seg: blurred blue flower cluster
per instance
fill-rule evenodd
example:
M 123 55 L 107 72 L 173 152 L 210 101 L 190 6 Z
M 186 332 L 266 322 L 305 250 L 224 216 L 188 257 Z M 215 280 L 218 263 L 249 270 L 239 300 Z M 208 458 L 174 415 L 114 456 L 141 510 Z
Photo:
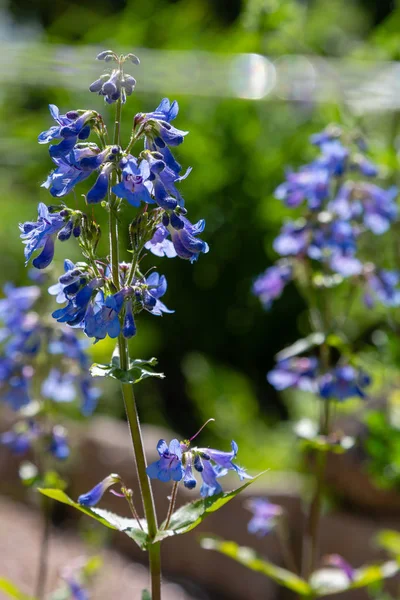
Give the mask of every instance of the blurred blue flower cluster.
M 275 190 L 275 196 L 289 208 L 302 210 L 299 218 L 285 222 L 273 245 L 274 251 L 283 258 L 256 279 L 253 290 L 267 309 L 281 294 L 284 288 L 296 275 L 296 266 L 308 264 L 314 272 L 319 270 L 334 277 L 336 282 L 349 278 L 362 284 L 365 290 L 365 301 L 368 307 L 378 301 L 388 306 L 400 306 L 399 272 L 388 271 L 375 264 L 375 256 L 365 261 L 361 255 L 362 239 L 368 233 L 379 237 L 387 232 L 398 215 L 396 187 L 385 189 L 371 181 L 378 177 L 378 168 L 367 158 L 365 141 L 358 137 L 344 141 L 345 136 L 338 127 L 330 127 L 321 133 L 312 136 L 311 141 L 320 152 L 314 160 L 297 171 L 287 171 L 285 182 Z
M 88 369 L 90 363 L 85 341 L 79 337 L 77 331 L 69 329 L 43 318 L 35 309 L 35 305 L 41 298 L 41 290 L 39 286 L 16 287 L 7 283 L 4 288 L 4 298 L 0 300 L 0 338 L 2 349 L 0 360 L 0 399 L 18 413 L 19 418 L 12 430 L 1 434 L 0 442 L 17 454 L 25 454 L 39 439 L 44 441 L 45 449 L 58 459 L 65 459 L 69 454 L 66 430 L 61 426 L 40 417 L 48 412 L 48 406 L 80 400 L 81 411 L 83 415 L 91 415 L 96 406 L 100 391 L 93 385 Z

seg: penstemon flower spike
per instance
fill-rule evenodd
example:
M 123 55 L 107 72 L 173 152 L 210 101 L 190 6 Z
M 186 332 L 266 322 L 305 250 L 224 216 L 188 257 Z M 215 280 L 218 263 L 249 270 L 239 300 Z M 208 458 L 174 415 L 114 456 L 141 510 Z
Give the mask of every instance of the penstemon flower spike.
M 20 224 L 20 229 L 27 263 L 32 259 L 34 268 L 45 269 L 53 262 L 56 243 L 77 240 L 84 259 L 75 263 L 66 258 L 63 273 L 49 291 L 60 306 L 51 313 L 56 322 L 81 330 L 95 342 L 108 337 L 117 341 L 110 365 L 93 365 L 91 371 L 95 375 L 108 375 L 120 380 L 123 398 L 134 451 L 146 526 L 143 526 L 133 502 L 131 490 L 115 475 L 110 475 L 91 490 L 79 497 L 77 506 L 94 507 L 109 487 L 118 482 L 139 526 L 149 554 L 152 600 L 161 600 L 160 541 L 155 541 L 159 531 L 151 484 L 153 478 L 175 482 L 165 527 L 170 527 L 180 480 L 189 490 L 196 485 L 193 469 L 202 475 L 201 495 L 207 498 L 223 491 L 217 480 L 231 470 L 236 471 L 240 479 L 252 479 L 233 462 L 238 446 L 232 441 L 232 452 L 190 447 L 190 443 L 210 420 L 187 442 L 173 440 L 169 447 L 161 440 L 158 448 L 160 460 L 147 467 L 133 385 L 145 377 L 163 375 L 152 371 L 155 361 L 132 360 L 129 354 L 127 341 L 140 331 L 140 313 L 145 310 L 155 316 L 174 313 L 161 301 L 167 290 L 167 280 L 152 266 L 142 267 L 144 257 L 179 257 L 192 263 L 209 250 L 208 244 L 199 237 L 205 229 L 205 220 L 191 223 L 180 187 L 192 170 L 184 170 L 173 154 L 173 149 L 182 144 L 188 133 L 172 124 L 178 114 L 178 103 L 164 98 L 153 112 L 140 112 L 134 117 L 128 145 L 124 147 L 121 131 L 122 107 L 135 88 L 136 81 L 126 70 L 127 63 L 140 64 L 134 54 L 118 55 L 111 50 L 104 50 L 96 58 L 110 65 L 110 69 L 90 85 L 90 90 L 104 97 L 106 105 L 115 105 L 114 133 L 111 141 L 103 118 L 97 111 L 78 109 L 61 114 L 56 105 L 49 105 L 55 124 L 39 135 L 39 144 L 49 144 L 49 153 L 55 167 L 42 186 L 63 204 L 53 207 L 40 203 L 37 221 Z M 119 235 L 121 209 L 132 214 L 129 230 L 131 260 L 127 263 L 120 260 L 121 251 Z M 99 209 L 108 212 L 109 253 L 106 258 L 97 254 L 101 230 L 94 216 Z M 69 193 L 87 179 L 91 180 L 81 207 L 72 209 L 67 202 Z M 52 389 L 56 385 L 61 395 L 67 382 L 53 371 L 47 387 Z M 53 444 L 59 454 L 65 452 L 61 431 L 57 430 Z M 18 448 L 25 442 L 16 438 L 8 442 Z M 141 142 L 143 147 L 133 154 L 135 146 Z M 97 136 L 97 142 L 90 139 L 92 135 Z M 92 209 L 88 213 L 84 204 Z

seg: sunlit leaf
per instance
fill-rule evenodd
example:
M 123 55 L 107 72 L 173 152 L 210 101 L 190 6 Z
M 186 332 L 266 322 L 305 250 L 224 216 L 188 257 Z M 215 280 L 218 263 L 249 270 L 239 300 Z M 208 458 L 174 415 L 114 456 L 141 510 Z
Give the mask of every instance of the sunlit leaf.
M 71 499 L 62 491 L 57 489 L 40 489 L 37 490 L 44 495 L 69 506 L 73 507 L 83 513 L 99 522 L 106 527 L 123 532 L 134 541 L 135 541 L 142 550 L 146 549 L 148 545 L 148 537 L 146 531 L 147 524 L 145 520 L 140 520 L 144 531 L 140 528 L 136 520 L 122 517 L 112 512 L 96 507 L 90 508 L 82 506 Z
M 312 591 L 311 587 L 306 581 L 290 571 L 275 565 L 257 554 L 253 549 L 246 547 L 241 547 L 236 543 L 232 541 L 227 541 L 212 537 L 206 537 L 201 540 L 201 544 L 204 549 L 217 551 L 235 560 L 250 569 L 265 575 L 279 584 L 303 596 L 309 596 Z
M 168 529 L 163 529 L 165 526 L 165 521 L 161 526 L 159 531 L 155 539 L 156 542 L 170 536 L 183 534 L 188 532 L 195 528 L 205 519 L 207 515 L 218 510 L 234 498 L 242 491 L 257 480 L 257 479 L 266 472 L 262 472 L 235 490 L 228 492 L 222 492 L 213 496 L 196 500 L 181 507 L 172 515 Z
M 400 533 L 396 531 L 392 530 L 384 530 L 379 533 L 377 537 L 377 544 L 388 552 L 396 556 L 400 557 Z
M 111 377 L 118 380 L 123 383 L 130 383 L 134 384 L 150 377 L 164 378 L 166 376 L 162 373 L 155 372 L 151 369 L 157 364 L 157 358 L 152 358 L 148 360 L 137 359 L 130 362 L 129 369 L 125 371 L 119 367 L 119 360 L 117 356 L 114 356 L 111 364 L 105 365 L 94 363 L 90 368 L 90 372 L 93 377 Z
M 0 591 L 4 592 L 10 598 L 18 600 L 35 600 L 32 597 L 25 594 L 16 586 L 12 582 L 5 578 L 0 578 Z

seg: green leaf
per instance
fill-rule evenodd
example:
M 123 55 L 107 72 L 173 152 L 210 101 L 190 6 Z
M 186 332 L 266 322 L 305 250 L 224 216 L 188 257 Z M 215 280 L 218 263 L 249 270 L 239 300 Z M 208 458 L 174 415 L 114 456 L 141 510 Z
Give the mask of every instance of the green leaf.
M 314 592 L 318 596 L 324 596 L 339 593 L 344 591 L 366 587 L 393 576 L 399 572 L 399 565 L 397 561 L 388 561 L 378 565 L 369 565 L 355 570 L 353 580 L 349 579 L 342 569 L 330 568 L 319 569 L 312 574 L 310 580 L 310 584 Z
M 396 531 L 392 530 L 383 530 L 378 534 L 377 538 L 377 542 L 380 547 L 384 549 L 391 554 L 396 555 L 394 556 L 400 557 L 400 533 Z
M 0 590 L 8 595 L 8 597 L 18 600 L 34 600 L 33 598 L 25 594 L 15 586 L 12 582 L 5 578 L 0 578 Z
M 93 377 L 111 377 L 120 381 L 123 383 L 130 383 L 134 384 L 150 377 L 164 378 L 166 376 L 162 373 L 154 372 L 151 368 L 157 364 L 157 359 L 154 357 L 148 360 L 137 359 L 130 362 L 128 371 L 122 370 L 119 366 L 119 361 L 118 356 L 114 356 L 111 364 L 105 365 L 94 363 L 90 368 L 90 372 Z
M 218 510 L 239 494 L 243 490 L 256 481 L 262 475 L 267 471 L 264 471 L 235 490 L 228 492 L 222 492 L 213 496 L 196 500 L 181 507 L 172 515 L 168 529 L 165 531 L 165 521 L 161 526 L 159 531 L 154 541 L 157 542 L 167 537 L 187 533 L 196 527 L 205 519 L 207 515 Z
M 104 509 L 95 507 L 91 508 L 85 507 L 75 502 L 65 494 L 62 490 L 54 489 L 44 489 L 38 488 L 39 492 L 44 495 L 55 500 L 75 508 L 76 509 L 94 519 L 110 529 L 117 530 L 124 533 L 134 541 L 142 550 L 146 550 L 148 546 L 148 536 L 146 532 L 147 525 L 145 520 L 141 520 L 141 524 L 144 530 L 140 529 L 139 525 L 135 519 L 130 519 L 122 517 Z
M 292 572 L 277 566 L 261 557 L 252 549 L 247 547 L 241 547 L 236 543 L 232 541 L 227 541 L 216 538 L 206 537 L 201 540 L 201 544 L 204 549 L 217 551 L 233 559 L 252 570 L 263 574 L 283 586 L 302 596 L 310 596 L 312 592 L 310 585 L 304 580 Z
M 149 591 L 147 590 L 143 590 L 142 593 L 142 600 L 151 600 L 151 596 Z

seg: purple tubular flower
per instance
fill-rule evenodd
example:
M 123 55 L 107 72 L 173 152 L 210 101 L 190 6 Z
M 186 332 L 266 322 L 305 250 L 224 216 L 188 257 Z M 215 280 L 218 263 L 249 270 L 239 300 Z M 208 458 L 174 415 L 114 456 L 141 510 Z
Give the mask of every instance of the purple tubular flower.
M 42 269 L 48 266 L 51 262 L 54 256 L 54 239 L 56 235 L 65 225 L 65 220 L 59 212 L 50 213 L 46 205 L 41 202 L 38 207 L 38 219 L 36 223 L 32 222 L 28 222 L 19 225 L 21 233 L 21 238 L 25 246 L 24 252 L 27 264 L 34 252 L 40 249 L 42 250 L 39 256 L 34 259 L 32 265 L 39 269 Z
M 64 139 L 58 146 L 58 150 L 66 140 L 73 142 L 71 146 L 66 145 L 61 149 L 61 153 L 54 150 L 57 146 L 51 146 L 50 149 L 51 156 L 62 156 L 63 148 L 67 152 L 72 149 L 78 139 L 85 140 L 90 134 L 90 127 L 87 123 L 93 115 L 92 111 L 88 111 L 80 115 L 78 112 L 72 111 L 64 115 L 60 115 L 58 107 L 50 103 L 49 108 L 51 115 L 57 124 L 49 129 L 41 133 L 38 137 L 38 143 L 43 144 L 58 139 Z
M 129 339 L 136 334 L 136 326 L 133 313 L 132 306 L 132 299 L 127 299 L 125 306 L 125 313 L 122 333 L 125 338 Z
M 331 175 L 335 176 L 339 176 L 343 175 L 347 168 L 347 160 L 349 155 L 349 151 L 342 144 L 338 139 L 323 142 L 319 144 L 322 155 L 314 163 L 323 168 L 326 168 Z
M 79 496 L 78 501 L 80 505 L 88 507 L 92 507 L 96 505 L 100 500 L 108 488 L 109 488 L 116 483 L 120 482 L 120 476 L 116 474 L 111 474 L 103 480 L 88 492 Z
M 164 440 L 160 440 L 157 445 L 157 450 L 161 458 L 147 467 L 146 470 L 147 475 L 152 479 L 158 479 L 163 482 L 168 482 L 172 480 L 176 482 L 181 481 L 184 475 L 184 468 L 182 462 L 182 451 L 180 442 L 176 439 L 173 439 L 169 445 Z
M 41 388 L 41 392 L 44 397 L 60 403 L 71 402 L 76 398 L 75 377 L 72 373 L 63 373 L 56 368 L 52 368 L 43 383 Z
M 163 256 L 170 258 L 176 257 L 177 253 L 171 240 L 167 239 L 170 234 L 167 228 L 162 224 L 160 224 L 155 231 L 151 240 L 150 240 L 145 244 L 145 248 L 150 251 L 156 256 L 162 257 Z
M 292 277 L 292 267 L 286 264 L 278 263 L 277 264 L 269 268 L 255 280 L 252 290 L 254 295 L 258 296 L 264 308 L 268 310 L 271 306 L 273 301 L 280 297 L 285 287 Z
M 209 456 L 212 461 L 216 463 L 219 468 L 226 470 L 234 470 L 238 474 L 240 479 L 242 480 L 247 478 L 251 479 L 252 477 L 247 474 L 244 469 L 235 465 L 232 461 L 236 458 L 238 451 L 238 446 L 236 442 L 232 440 L 231 444 L 232 450 L 231 452 L 226 452 L 208 448 L 203 451 Z
M 196 236 L 204 231 L 206 221 L 202 220 L 193 225 L 186 217 L 182 216 L 180 218 L 183 223 L 183 228 L 175 229 L 171 224 L 168 227 L 175 250 L 177 254 L 180 258 L 187 259 L 192 263 L 198 259 L 200 253 L 206 253 L 210 250 L 208 244 L 196 237 Z
M 150 170 L 149 163 L 143 159 L 139 165 L 136 158 L 131 156 L 121 161 L 122 171 L 122 181 L 113 187 L 112 190 L 118 197 L 126 199 L 132 206 L 139 207 L 142 201 L 148 204 L 154 203 L 154 199 L 152 198 L 148 187 L 151 188 L 151 184 L 148 180 L 150 175 Z
M 296 256 L 304 254 L 306 252 L 309 242 L 309 229 L 307 225 L 292 223 L 294 222 L 287 222 L 282 228 L 281 232 L 278 237 L 274 240 L 273 247 L 276 252 L 282 256 Z
M 385 190 L 371 183 L 360 184 L 359 191 L 362 197 L 362 202 L 364 210 L 363 222 L 366 228 L 376 235 L 380 235 L 386 232 L 398 214 L 398 209 L 396 204 L 396 200 L 398 193 L 397 188 L 393 187 Z
M 175 119 L 179 110 L 178 104 L 175 100 L 171 103 L 168 98 L 164 98 L 154 112 L 150 113 L 141 113 L 135 116 L 135 122 L 144 128 L 145 136 L 145 147 L 150 150 L 159 152 L 163 157 L 163 159 L 168 167 L 178 174 L 181 170 L 181 165 L 176 161 L 168 147 L 169 145 L 174 146 L 181 144 L 185 136 L 188 132 L 180 130 L 170 125 L 171 121 Z
M 282 509 L 280 506 L 270 503 L 267 499 L 255 498 L 246 502 L 246 507 L 254 514 L 248 524 L 248 531 L 260 537 L 267 535 L 273 528 L 278 517 L 282 515 Z
M 222 488 L 220 484 L 217 480 L 217 478 L 225 473 L 216 468 L 211 465 L 209 461 L 205 461 L 203 470 L 201 471 L 201 475 L 203 482 L 200 491 L 200 495 L 203 497 L 208 497 L 223 492 Z
M 117 338 L 120 332 L 120 326 L 119 315 L 122 309 L 126 293 L 124 289 L 113 295 L 108 296 L 104 302 L 104 296 L 102 292 L 97 295 L 95 303 L 89 305 L 84 318 L 84 330 L 88 337 L 93 337 L 97 340 L 104 339 L 108 334 L 110 338 Z
M 62 197 L 68 194 L 73 189 L 75 185 L 81 182 L 91 175 L 91 170 L 83 170 L 79 165 L 72 162 L 70 157 L 65 156 L 60 158 L 53 157 L 53 161 L 56 165 L 56 169 L 50 173 L 48 177 L 42 186 L 49 190 L 51 195 L 54 197 Z
M 185 454 L 185 458 L 184 475 L 183 480 L 184 486 L 188 489 L 193 489 L 196 487 L 197 483 L 195 477 L 193 476 L 192 465 L 192 453 L 189 452 Z
M 372 307 L 374 303 L 374 297 L 383 304 L 383 305 L 393 307 L 400 305 L 400 290 L 398 287 L 400 280 L 400 273 L 397 271 L 390 271 L 381 269 L 373 272 L 367 275 L 366 282 L 371 293 L 367 292 L 368 296 L 368 306 Z
M 306 391 L 312 392 L 316 392 L 316 380 L 317 376 L 318 362 L 315 357 L 294 357 L 281 360 L 277 363 L 276 367 L 267 374 L 267 380 L 276 390 L 281 391 L 288 388 L 293 387 Z
M 349 398 L 356 397 L 365 398 L 365 394 L 363 388 L 367 387 L 371 382 L 370 377 L 364 372 L 349 365 L 345 365 L 337 367 L 330 372 L 321 377 L 319 383 L 319 393 L 322 398 L 343 401 Z
M 155 316 L 162 316 L 162 313 L 173 313 L 174 311 L 167 308 L 160 300 L 160 299 L 165 293 L 167 289 L 167 281 L 164 275 L 160 275 L 154 272 L 149 275 L 145 281 L 147 288 L 143 294 L 143 302 L 145 309 Z
M 67 437 L 67 433 L 64 427 L 59 426 L 55 426 L 52 431 L 50 444 L 49 446 L 49 450 L 52 455 L 59 460 L 65 460 L 69 457 L 70 453 L 70 449 L 68 443 Z
M 275 190 L 275 197 L 284 202 L 287 207 L 297 207 L 306 200 L 310 209 L 315 210 L 319 209 L 323 201 L 328 197 L 329 189 L 329 174 L 327 170 L 318 166 L 313 165 L 309 165 L 297 172 L 289 171 L 286 175 L 286 181 Z
M 95 183 L 88 193 L 86 199 L 89 204 L 93 204 L 101 202 L 105 197 L 107 193 L 108 189 L 108 171 L 105 167 L 100 173 L 97 178 Z
M 38 429 L 33 422 L 29 421 L 20 428 L 19 424 L 11 430 L 0 434 L 0 444 L 9 448 L 14 455 L 22 455 L 28 452 L 31 448 L 32 442 L 37 436 L 39 432 Z

